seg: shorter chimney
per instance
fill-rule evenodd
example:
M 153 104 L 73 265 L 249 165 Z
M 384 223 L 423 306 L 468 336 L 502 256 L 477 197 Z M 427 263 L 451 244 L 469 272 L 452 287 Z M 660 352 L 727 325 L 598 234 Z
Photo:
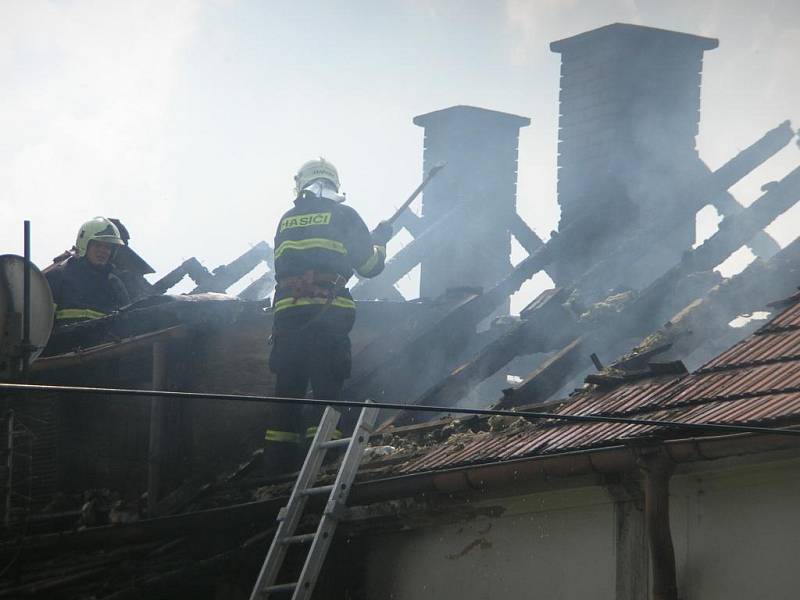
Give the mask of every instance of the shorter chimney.
M 435 250 L 421 262 L 421 297 L 433 298 L 440 296 L 449 288 L 474 287 L 490 288 L 510 271 L 510 235 L 507 228 L 508 216 L 516 210 L 516 190 L 519 129 L 530 124 L 529 118 L 468 106 L 455 106 L 415 117 L 413 122 L 425 129 L 423 168 L 426 173 L 437 163 L 446 162 L 447 166 L 426 188 L 423 195 L 422 218 L 428 225 L 444 218 L 449 219 L 446 237 Z

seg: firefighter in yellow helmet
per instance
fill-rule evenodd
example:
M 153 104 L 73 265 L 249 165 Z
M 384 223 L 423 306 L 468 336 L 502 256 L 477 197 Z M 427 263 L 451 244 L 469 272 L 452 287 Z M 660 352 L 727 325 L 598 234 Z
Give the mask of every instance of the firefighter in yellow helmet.
M 124 244 L 118 228 L 109 220 L 103 217 L 97 217 L 81 225 L 75 244 L 75 255 L 63 264 L 45 273 L 56 304 L 56 325 L 58 326 L 84 320 L 100 318 L 129 303 L 128 293 L 124 285 L 113 272 L 113 257 L 118 247 Z
M 374 277 L 383 271 L 387 244 L 393 233 L 390 223 L 382 223 L 371 233 L 357 212 L 343 203 L 338 172 L 330 162 L 322 158 L 304 163 L 295 176 L 295 198 L 293 207 L 280 218 L 275 237 L 275 273 L 277 283 L 273 306 L 274 329 L 270 366 L 276 376 L 276 396 L 304 398 L 310 386 L 316 399 L 340 399 L 344 381 L 350 376 L 351 358 L 349 334 L 355 319 L 355 304 L 346 286 L 354 272 L 363 277 Z M 313 435 L 319 416 L 318 411 L 305 410 L 305 420 L 300 407 L 275 404 L 273 419 L 265 435 L 272 451 L 266 454 L 275 462 L 291 467 L 300 459 L 303 440 Z

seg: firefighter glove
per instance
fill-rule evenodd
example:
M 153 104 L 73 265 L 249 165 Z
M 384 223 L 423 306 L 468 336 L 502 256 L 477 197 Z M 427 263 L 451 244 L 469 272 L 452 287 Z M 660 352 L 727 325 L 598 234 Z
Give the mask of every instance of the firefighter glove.
M 372 233 L 373 243 L 379 246 L 385 246 L 392 237 L 394 232 L 392 225 L 386 221 L 381 221 Z

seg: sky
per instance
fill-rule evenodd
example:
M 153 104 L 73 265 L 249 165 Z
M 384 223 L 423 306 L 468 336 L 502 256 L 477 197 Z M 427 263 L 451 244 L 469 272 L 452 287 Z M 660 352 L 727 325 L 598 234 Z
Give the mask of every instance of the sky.
M 422 129 L 412 124 L 413 116 L 460 103 L 531 117 L 532 125 L 520 131 L 518 211 L 545 240 L 557 228 L 559 212 L 556 196 L 559 55 L 549 51 L 549 42 L 614 22 L 627 22 L 719 38 L 719 48 L 705 53 L 698 152 L 713 170 L 787 118 L 800 125 L 800 2 L 778 0 L 678 0 L 668 3 L 645 0 L 416 0 L 281 2 L 267 0 L 75 1 L 0 0 L 0 253 L 22 253 L 22 219 L 32 220 L 33 260 L 42 267 L 73 243 L 80 223 L 99 214 L 122 219 L 132 234 L 131 244 L 161 275 L 192 255 L 211 268 L 230 261 L 261 240 L 271 241 L 277 220 L 292 202 L 293 173 L 304 160 L 322 155 L 337 165 L 348 201 L 372 227 L 393 212 L 422 178 Z M 758 197 L 761 184 L 781 178 L 800 163 L 800 150 L 794 143 L 731 190 L 744 205 Z M 767 229 L 784 246 L 800 234 L 800 209 L 795 208 Z M 541 275 L 525 288 L 512 305 L 518 309 L 548 282 Z M 710 235 L 718 219 L 711 209 L 699 216 L 699 236 Z M 746 266 L 749 252 L 743 250 L 724 267 L 727 275 Z M 414 297 L 414 277 L 400 281 L 400 290 Z M 410 239 L 400 234 L 389 252 Z

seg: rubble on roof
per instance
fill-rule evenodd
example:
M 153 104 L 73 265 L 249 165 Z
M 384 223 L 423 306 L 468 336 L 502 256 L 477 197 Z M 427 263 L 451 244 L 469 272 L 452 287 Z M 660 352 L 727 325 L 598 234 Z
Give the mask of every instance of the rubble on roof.
M 797 426 L 800 419 L 800 294 L 785 301 L 766 325 L 732 345 L 731 319 L 761 309 L 767 300 L 791 294 L 800 279 L 800 238 L 781 250 L 764 228 L 800 200 L 800 168 L 762 188 L 763 195 L 745 208 L 727 191 L 796 138 L 790 123 L 781 123 L 712 173 L 695 151 L 702 52 L 715 46 L 716 40 L 615 24 L 553 45 L 565 65 L 607 60 L 590 52 L 597 35 L 622 52 L 640 44 L 636 65 L 592 82 L 599 87 L 587 97 L 584 69 L 562 71 L 558 198 L 562 210 L 559 229 L 544 243 L 519 215 L 516 208 L 517 142 L 526 118 L 461 105 L 416 118 L 426 130 L 425 163 L 448 159 L 449 169 L 426 191 L 421 217 L 406 211 L 398 221 L 415 239 L 391 258 L 379 278 L 358 281 L 352 292 L 359 301 L 358 327 L 353 331 L 353 372 L 344 397 L 452 407 L 469 401 L 567 415 L 625 416 L 678 422 Z M 82 398 L 62 411 L 58 395 L 42 395 L 28 401 L 12 437 L 26 440 L 36 476 L 25 506 L 13 504 L 10 521 L 22 514 L 0 544 L 0 555 L 10 566 L 0 579 L 0 597 L 60 593 L 66 597 L 130 598 L 183 595 L 263 555 L 275 515 L 290 490 L 294 473 L 263 473 L 259 448 L 269 408 L 218 403 L 168 404 L 159 427 L 173 441 L 160 464 L 166 493 L 145 511 L 141 484 L 149 466 L 150 409 L 132 402 L 122 408 Z M 275 286 L 271 247 L 262 241 L 231 262 L 209 271 L 193 256 L 151 285 L 143 277 L 153 269 L 129 248 L 119 256 L 139 300 L 111 316 L 62 328 L 33 370 L 41 380 L 151 389 L 154 342 L 171 344 L 169 389 L 269 394 L 273 381 L 265 366 L 271 315 L 267 298 Z M 403 410 L 374 435 L 357 480 L 357 489 L 449 470 L 667 442 L 687 435 L 665 426 L 499 416 L 434 420 Z M 62 429 L 80 457 L 97 455 L 95 479 L 114 476 L 121 489 L 95 484 L 73 489 L 44 506 L 43 495 L 56 489 L 55 440 Z M 591 94 L 620 89 L 637 92 L 634 120 L 598 110 Z M 542 270 L 556 283 L 514 317 L 508 317 L 509 297 Z M 717 233 L 694 248 L 695 213 L 710 202 L 725 216 Z M 663 75 L 658 40 L 667 34 L 698 51 Z M 715 268 L 743 245 L 760 257 L 738 275 L 724 279 Z M 394 285 L 415 266 L 422 265 L 421 301 L 407 302 Z M 659 126 L 667 122 L 681 125 L 647 141 L 647 152 L 622 135 L 638 125 Z M 508 389 L 503 369 L 522 357 L 530 358 L 520 384 Z M 266 270 L 235 298 L 225 293 L 261 264 Z M 680 93 L 686 99 L 672 119 L 665 119 L 663 98 Z M 108 455 L 116 440 L 127 440 L 123 473 Z M 512 236 L 529 255 L 513 267 L 509 259 Z M 166 295 L 187 276 L 196 284 L 190 295 Z M 485 181 L 484 187 L 463 188 L 463 179 Z M 505 152 L 479 152 L 488 141 Z M 79 444 L 88 439 L 102 440 L 99 449 Z M 689 374 L 683 360 L 703 363 Z M 331 481 L 334 464 L 321 477 Z M 418 494 L 412 483 L 403 493 Z
M 557 414 L 633 416 L 690 423 L 760 424 L 800 424 L 800 345 L 792 340 L 800 329 L 800 303 L 786 309 L 758 331 L 692 374 L 666 373 L 656 368 L 655 377 L 645 381 L 638 377 L 629 383 L 620 376 L 613 386 L 595 385 L 580 391 L 551 410 Z M 478 462 L 505 460 L 538 454 L 569 451 L 619 443 L 643 437 L 666 437 L 686 435 L 655 426 L 603 423 L 574 424 L 554 422 L 530 423 L 523 419 L 498 418 L 503 423 L 528 423 L 523 427 L 489 427 L 489 435 L 473 438 L 457 448 L 440 445 L 427 451 L 424 456 L 409 462 L 399 470 L 408 473 L 429 469 L 440 469 Z

